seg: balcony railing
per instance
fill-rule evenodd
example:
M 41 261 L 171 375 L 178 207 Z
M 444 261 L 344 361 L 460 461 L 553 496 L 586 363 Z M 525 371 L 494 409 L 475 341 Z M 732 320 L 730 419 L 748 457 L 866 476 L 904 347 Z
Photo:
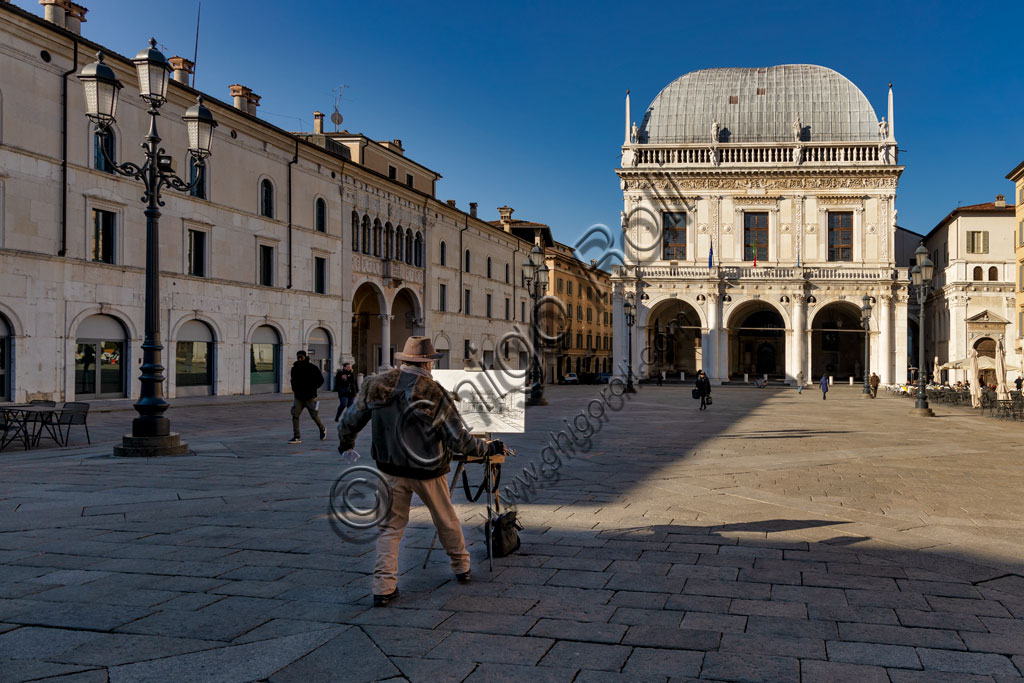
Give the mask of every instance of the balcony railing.
M 374 275 L 390 280 L 392 284 L 396 286 L 404 281 L 421 285 L 424 281 L 423 269 L 392 259 L 384 259 L 375 256 L 363 254 L 353 254 L 353 267 L 356 272 Z
M 814 280 L 906 280 L 908 270 L 885 267 L 833 266 L 806 266 L 802 267 L 765 265 L 756 267 L 735 265 L 726 265 L 709 268 L 697 266 L 641 266 L 640 271 L 643 279 L 648 281 L 672 279 L 737 280 L 799 279 Z M 612 277 L 618 279 L 627 279 L 629 274 L 623 265 L 612 267 Z
M 805 143 L 721 144 L 713 146 L 709 144 L 692 144 L 658 145 L 642 144 L 628 145 L 624 148 L 634 153 L 635 166 L 738 166 L 761 165 L 887 165 L 896 163 L 895 147 L 869 143 L 810 142 Z

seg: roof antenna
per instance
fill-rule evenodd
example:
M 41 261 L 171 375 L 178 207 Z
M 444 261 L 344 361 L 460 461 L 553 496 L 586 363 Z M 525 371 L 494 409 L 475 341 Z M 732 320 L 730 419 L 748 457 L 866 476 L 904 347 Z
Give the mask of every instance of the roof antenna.
M 195 41 L 193 64 L 192 87 L 195 88 L 195 73 L 198 50 L 199 34 L 199 30 L 201 11 L 201 3 L 199 1 L 197 11 L 197 19 Z
M 337 94 L 334 106 L 334 111 L 331 115 L 331 122 L 334 124 L 335 130 L 334 132 L 338 132 L 338 128 L 344 120 L 339 110 L 339 106 L 343 91 L 349 86 L 345 85 L 341 85 L 332 90 L 337 93 Z

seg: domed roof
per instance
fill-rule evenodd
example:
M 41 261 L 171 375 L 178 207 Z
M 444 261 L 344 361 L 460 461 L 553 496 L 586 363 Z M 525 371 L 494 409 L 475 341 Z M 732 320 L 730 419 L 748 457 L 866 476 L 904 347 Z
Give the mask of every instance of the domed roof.
M 681 76 L 663 89 L 652 102 L 642 121 L 640 140 L 649 143 L 710 142 L 713 121 L 717 119 L 721 128 L 720 142 L 781 142 L 794 140 L 793 122 L 799 117 L 802 125 L 801 139 L 807 141 L 875 141 L 879 139 L 878 121 L 873 108 L 859 88 L 844 76 L 829 68 L 813 65 L 783 65 L 757 68 L 717 68 L 694 71 Z

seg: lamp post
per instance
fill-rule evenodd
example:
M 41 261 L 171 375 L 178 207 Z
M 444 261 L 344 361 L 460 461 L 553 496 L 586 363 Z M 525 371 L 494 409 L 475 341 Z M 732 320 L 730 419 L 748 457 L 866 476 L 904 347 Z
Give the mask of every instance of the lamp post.
M 861 319 L 862 325 L 865 331 L 864 342 L 864 363 L 863 370 L 864 376 L 862 398 L 871 398 L 871 391 L 869 381 L 869 351 L 870 329 L 870 317 L 872 309 L 870 297 L 867 295 L 862 296 Z
M 922 243 L 915 252 L 916 265 L 911 269 L 912 287 L 915 291 L 919 308 L 919 335 L 918 382 L 916 402 L 911 414 L 921 416 L 935 416 L 929 406 L 926 394 L 926 379 L 924 370 L 924 341 L 925 319 L 925 303 L 929 294 L 934 271 L 934 264 L 928 257 L 928 251 Z
M 150 126 L 142 144 L 145 160 L 141 166 L 131 162 L 117 163 L 109 157 L 105 145 L 99 146 L 107 164 L 115 173 L 140 180 L 144 187 L 143 201 L 146 205 L 145 333 L 141 370 L 139 400 L 134 406 L 139 415 L 133 420 L 131 436 L 125 435 L 122 446 L 114 448 L 115 455 L 129 456 L 181 455 L 188 452 L 187 444 L 181 444 L 179 435 L 170 433 L 170 421 L 164 414 L 169 406 L 163 397 L 162 343 L 160 334 L 159 259 L 159 224 L 162 188 L 167 187 L 187 193 L 203 181 L 205 160 L 210 155 L 214 128 L 218 125 L 209 110 L 203 105 L 201 96 L 183 115 L 189 142 L 189 154 L 197 169 L 194 182 L 188 183 L 174 174 L 170 157 L 161 146 L 156 124 L 160 107 L 165 103 L 171 67 L 164 56 L 156 48 L 156 40 L 151 38 L 149 47 L 144 49 L 132 60 L 137 69 L 140 96 L 149 106 Z M 118 96 L 122 86 L 100 52 L 96 61 L 85 66 L 79 75 L 85 95 L 87 117 L 95 123 L 100 132 L 108 133 L 115 120 Z
M 624 310 L 625 320 L 628 330 L 627 344 L 628 348 L 627 384 L 625 392 L 629 393 L 637 393 L 633 383 L 633 358 L 632 335 L 632 329 L 635 323 L 635 296 L 634 292 L 630 291 L 625 294 Z
M 535 245 L 531 251 L 523 267 L 527 291 L 533 303 L 531 324 L 532 330 L 532 374 L 530 390 L 525 403 L 529 406 L 542 406 L 548 404 L 543 394 L 543 373 L 540 360 L 539 305 L 548 285 L 549 269 L 545 261 L 544 252 L 540 245 Z

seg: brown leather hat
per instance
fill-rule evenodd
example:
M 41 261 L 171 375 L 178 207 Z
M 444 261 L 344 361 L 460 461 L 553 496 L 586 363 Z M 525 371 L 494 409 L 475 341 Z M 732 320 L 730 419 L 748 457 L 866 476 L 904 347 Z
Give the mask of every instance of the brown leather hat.
M 403 351 L 395 353 L 395 359 L 400 361 L 417 362 L 425 362 L 442 358 L 445 354 L 436 352 L 429 338 L 424 336 L 412 336 L 406 340 Z

